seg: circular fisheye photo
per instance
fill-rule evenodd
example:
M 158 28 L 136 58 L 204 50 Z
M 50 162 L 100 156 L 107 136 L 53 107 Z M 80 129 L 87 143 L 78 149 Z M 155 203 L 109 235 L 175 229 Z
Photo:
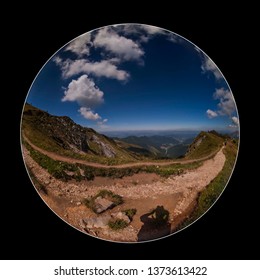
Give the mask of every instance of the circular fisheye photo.
M 32 83 L 24 104 L 21 120 L 21 142 L 23 159 L 29 176 L 36 190 L 44 202 L 59 218 L 82 233 L 107 241 L 131 243 L 153 241 L 179 232 L 193 223 L 209 210 L 223 192 L 234 169 L 239 147 L 239 119 L 235 101 L 229 85 L 215 63 L 198 47 L 186 39 L 170 31 L 153 26 L 140 24 L 119 24 L 104 27 L 85 33 L 65 45 L 52 56 L 41 69 Z

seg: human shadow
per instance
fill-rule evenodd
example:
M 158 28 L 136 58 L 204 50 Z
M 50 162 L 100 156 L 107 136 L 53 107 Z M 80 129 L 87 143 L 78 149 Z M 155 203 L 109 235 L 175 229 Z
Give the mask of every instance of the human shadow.
M 162 206 L 157 206 L 157 207 L 148 213 L 145 214 L 140 217 L 141 222 L 143 222 L 143 225 L 139 231 L 137 235 L 138 239 L 138 241 L 146 241 L 156 239 L 167 235 L 170 234 L 170 229 L 171 227 L 169 221 L 168 223 L 169 217 L 169 211 L 167 210 Z

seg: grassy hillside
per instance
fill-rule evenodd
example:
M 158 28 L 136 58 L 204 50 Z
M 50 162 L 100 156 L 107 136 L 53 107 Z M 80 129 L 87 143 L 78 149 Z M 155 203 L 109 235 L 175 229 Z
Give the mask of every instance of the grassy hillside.
M 26 136 L 32 143 L 41 148 L 48 151 L 54 152 L 61 155 L 97 162 L 108 164 L 117 164 L 136 161 L 141 159 L 142 157 L 136 153 L 127 150 L 117 145 L 115 141 L 103 135 L 98 133 L 92 129 L 83 127 L 73 122 L 70 118 L 65 116 L 61 117 L 57 116 L 53 116 L 29 104 L 25 104 L 22 120 L 22 137 Z
M 206 156 L 210 154 L 215 152 L 222 147 L 224 142 L 225 142 L 225 137 L 213 131 L 210 132 L 202 132 L 198 135 L 190 146 L 187 152 L 185 157 L 189 159 L 194 159 Z

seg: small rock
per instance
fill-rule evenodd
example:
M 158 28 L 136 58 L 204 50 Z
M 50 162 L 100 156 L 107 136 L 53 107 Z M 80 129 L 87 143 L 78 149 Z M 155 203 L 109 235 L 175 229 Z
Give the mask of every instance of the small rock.
M 81 202 L 77 202 L 76 205 L 78 206 L 82 204 Z
M 79 224 L 80 227 L 84 229 L 86 226 L 86 225 L 83 219 L 80 219 Z

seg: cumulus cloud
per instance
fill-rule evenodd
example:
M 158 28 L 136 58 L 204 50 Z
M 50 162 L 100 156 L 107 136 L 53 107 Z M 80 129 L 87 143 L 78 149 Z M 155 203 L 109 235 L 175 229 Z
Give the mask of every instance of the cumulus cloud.
M 216 89 L 216 90 L 213 95 L 214 99 L 215 99 L 219 100 L 218 107 L 218 114 L 221 115 L 226 115 L 231 117 L 231 116 L 235 111 L 236 109 L 234 100 L 232 94 L 229 89 L 219 88 L 221 89 Z
M 205 73 L 209 72 L 213 74 L 217 81 L 218 80 L 219 80 L 223 78 L 223 77 L 215 64 L 212 60 L 205 56 L 203 56 L 202 59 L 202 63 L 201 68 L 203 73 Z
M 97 33 L 93 42 L 95 47 L 100 47 L 104 49 L 106 51 L 113 55 L 115 55 L 125 61 L 134 60 L 140 60 L 143 55 L 144 55 L 144 51 L 141 49 L 139 45 L 132 40 L 125 37 L 119 35 L 110 28 L 106 27 L 107 28 L 100 29 Z
M 213 118 L 221 116 L 227 116 L 232 122 L 232 124 L 228 124 L 230 128 L 237 128 L 239 125 L 239 118 L 233 115 L 236 115 L 236 108 L 233 96 L 230 90 L 222 88 L 218 88 L 220 89 L 216 89 L 213 95 L 214 99 L 219 101 L 220 102 L 216 105 L 218 109 L 214 111 L 210 109 L 206 111 L 208 118 L 212 119 Z
M 218 116 L 218 114 L 216 112 L 209 109 L 206 111 L 208 117 L 210 118 L 214 118 Z
M 228 116 L 231 118 L 232 115 L 236 110 L 235 104 L 231 91 L 227 89 L 221 88 L 217 89 L 216 89 L 213 95 L 213 97 L 215 100 L 219 100 L 219 103 L 217 104 L 218 110 L 214 111 L 210 109 L 206 110 L 208 111 L 206 112 L 209 118 L 213 118 L 219 116 Z
M 101 115 L 100 117 L 98 113 L 94 113 L 94 111 L 89 108 L 83 107 L 82 107 L 77 111 L 80 112 L 83 117 L 89 120 L 93 120 L 96 121 L 101 119 Z
M 66 51 L 70 51 L 76 54 L 80 57 L 84 55 L 89 55 L 91 45 L 92 45 L 90 32 L 85 34 L 77 38 L 70 43 L 68 45 L 65 49 Z
M 87 75 L 84 74 L 76 80 L 72 80 L 69 84 L 64 93 L 62 100 L 64 102 L 66 101 L 77 102 L 80 106 L 88 108 L 102 104 L 104 101 L 103 96 L 104 94 Z
M 123 70 L 118 69 L 117 65 L 115 65 L 115 61 L 107 60 L 100 61 L 96 62 L 89 62 L 89 61 L 85 59 L 81 59 L 73 60 L 68 59 L 64 61 L 58 61 L 58 63 L 61 68 L 62 72 L 62 76 L 65 78 L 69 78 L 76 75 L 84 73 L 87 74 L 91 74 L 97 77 L 104 77 L 114 79 L 116 79 L 120 81 L 125 81 L 130 77 L 129 73 Z

